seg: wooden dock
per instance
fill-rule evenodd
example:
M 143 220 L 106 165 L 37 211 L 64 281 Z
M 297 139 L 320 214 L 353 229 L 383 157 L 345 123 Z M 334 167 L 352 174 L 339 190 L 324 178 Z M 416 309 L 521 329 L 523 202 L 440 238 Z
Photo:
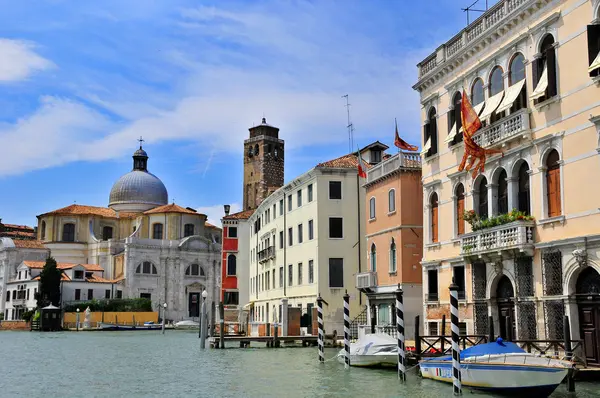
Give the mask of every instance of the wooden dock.
M 310 335 L 304 336 L 249 336 L 225 335 L 223 338 L 225 347 L 228 343 L 232 346 L 232 343 L 241 348 L 249 347 L 252 342 L 266 344 L 267 347 L 272 348 L 280 347 L 282 343 L 287 344 L 300 344 L 304 347 L 316 345 L 318 337 Z M 216 336 L 209 338 L 209 343 L 211 348 L 225 348 L 220 346 L 220 338 Z

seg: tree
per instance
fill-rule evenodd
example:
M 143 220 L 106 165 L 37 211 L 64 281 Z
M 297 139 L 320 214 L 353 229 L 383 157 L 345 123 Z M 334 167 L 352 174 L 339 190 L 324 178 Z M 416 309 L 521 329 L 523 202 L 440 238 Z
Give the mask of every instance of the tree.
M 51 304 L 58 306 L 60 304 L 61 294 L 61 281 L 62 271 L 58 269 L 56 260 L 52 257 L 48 257 L 40 275 L 40 287 L 38 292 L 36 295 L 37 305 L 39 309 Z

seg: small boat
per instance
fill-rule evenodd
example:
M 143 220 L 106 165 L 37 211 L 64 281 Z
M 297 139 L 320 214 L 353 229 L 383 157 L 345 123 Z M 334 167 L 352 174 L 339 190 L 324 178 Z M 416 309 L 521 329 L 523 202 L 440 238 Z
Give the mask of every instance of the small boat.
M 184 320 L 178 322 L 174 324 L 175 329 L 199 329 L 199 323 L 191 320 Z
M 153 330 L 161 330 L 163 326 L 159 324 L 155 324 L 152 322 L 147 322 L 142 325 L 124 325 L 114 324 L 99 322 L 98 325 L 98 329 L 106 331 L 115 331 L 119 330 L 126 331 L 130 331 Z
M 397 367 L 398 362 L 397 351 L 397 340 L 393 337 L 387 334 L 379 333 L 374 334 L 367 334 L 354 343 L 350 343 L 350 365 L 358 367 Z M 345 351 L 343 349 L 339 351 L 337 358 L 340 363 L 344 363 L 345 359 Z
M 573 362 L 550 358 L 528 353 L 514 343 L 502 341 L 500 337 L 496 342 L 478 345 L 466 349 L 460 353 L 460 370 L 462 386 L 473 389 L 506 395 L 519 396 L 548 397 L 558 386 L 574 366 Z M 424 359 L 419 362 L 421 377 L 451 383 L 452 383 L 452 356 Z

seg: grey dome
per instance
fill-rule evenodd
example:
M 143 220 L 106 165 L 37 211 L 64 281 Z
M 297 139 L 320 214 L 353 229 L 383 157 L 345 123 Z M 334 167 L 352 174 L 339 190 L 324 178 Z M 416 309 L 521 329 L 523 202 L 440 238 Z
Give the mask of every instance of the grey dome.
M 166 188 L 160 179 L 147 171 L 137 170 L 133 170 L 120 178 L 113 186 L 110 193 L 109 206 L 124 204 L 145 204 L 158 206 L 168 204 L 168 193 Z
M 144 150 L 140 147 L 139 149 L 135 151 L 133 156 L 135 157 L 138 156 L 144 157 L 148 157 L 148 156 L 145 150 Z

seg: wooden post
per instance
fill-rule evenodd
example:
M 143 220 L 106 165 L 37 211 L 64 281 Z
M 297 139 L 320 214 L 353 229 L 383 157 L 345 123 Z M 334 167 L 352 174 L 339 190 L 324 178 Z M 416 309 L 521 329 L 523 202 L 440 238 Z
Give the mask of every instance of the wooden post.
M 489 316 L 488 323 L 488 342 L 492 342 L 496 340 L 494 330 L 493 316 Z
M 222 302 L 220 302 L 219 305 L 220 326 L 219 334 L 219 338 L 220 342 L 219 343 L 219 347 L 220 349 L 224 349 L 225 344 L 224 343 L 224 306 Z
M 414 335 L 415 341 L 415 355 L 418 362 L 421 358 L 421 349 L 420 328 L 420 316 L 419 315 L 415 316 L 415 331 Z
M 374 334 L 376 333 L 376 307 L 375 305 L 371 305 L 370 307 L 371 323 L 371 333 Z
M 569 316 L 565 315 L 563 319 L 563 330 L 565 351 L 565 355 L 567 360 L 572 360 L 573 355 L 571 342 L 570 327 Z M 574 368 L 569 369 L 566 381 L 567 387 L 567 391 L 570 393 L 575 393 Z
M 273 346 L 277 348 L 279 347 L 278 330 L 278 325 L 279 324 L 275 323 L 274 326 Z
M 444 314 L 442 315 L 441 328 L 441 334 L 440 332 L 441 340 L 441 350 L 442 356 L 445 352 L 445 339 L 446 319 L 446 315 Z

